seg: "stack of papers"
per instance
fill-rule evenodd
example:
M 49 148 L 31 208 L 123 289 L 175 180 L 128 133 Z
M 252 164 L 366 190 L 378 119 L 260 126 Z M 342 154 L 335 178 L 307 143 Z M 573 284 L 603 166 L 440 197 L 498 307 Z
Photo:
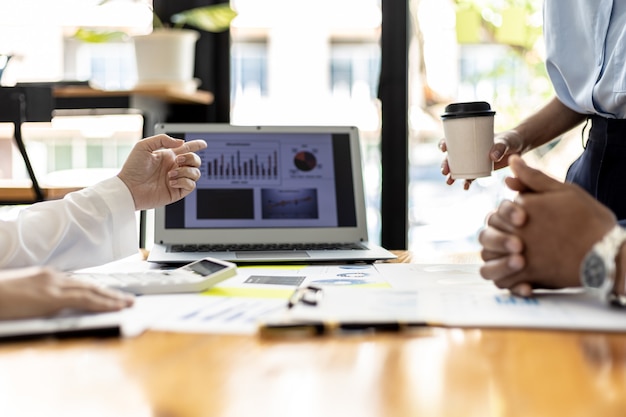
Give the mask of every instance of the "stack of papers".
M 382 263 L 357 265 L 285 265 L 239 266 L 237 275 L 200 294 L 153 295 L 138 297 L 134 306 L 119 313 L 59 316 L 54 318 L 0 322 L 0 337 L 28 334 L 60 334 L 78 330 L 101 329 L 131 337 L 146 329 L 181 332 L 256 334 L 260 326 L 309 324 L 313 323 L 384 324 L 392 323 L 457 327 L 558 329 L 604 331 L 626 331 L 625 311 L 609 307 L 601 301 L 579 289 L 540 292 L 531 298 L 514 297 L 479 276 L 479 265 L 457 264 L 415 264 Z M 315 299 L 292 302 L 297 288 L 316 288 Z
M 381 275 L 387 278 L 391 288 L 359 291 L 348 288 L 324 287 L 317 303 L 298 303 L 282 316 L 283 320 L 335 323 L 385 323 L 396 322 L 417 325 L 429 325 L 453 327 L 486 327 L 618 331 L 626 330 L 625 311 L 607 306 L 604 302 L 580 289 L 571 289 L 556 291 L 540 291 L 530 298 L 515 297 L 505 290 L 497 289 L 492 283 L 481 278 L 478 272 L 479 265 L 431 265 L 409 264 L 381 264 L 375 266 Z

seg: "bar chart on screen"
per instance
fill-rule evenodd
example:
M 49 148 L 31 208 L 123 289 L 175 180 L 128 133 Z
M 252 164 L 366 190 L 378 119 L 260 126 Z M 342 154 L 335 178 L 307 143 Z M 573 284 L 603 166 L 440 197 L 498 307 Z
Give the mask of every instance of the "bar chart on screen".
M 276 184 L 279 180 L 279 168 L 278 164 L 279 150 L 278 143 L 274 142 L 260 141 L 259 142 L 242 144 L 223 143 L 223 145 L 213 147 L 212 152 L 213 157 L 207 160 L 205 167 L 205 178 L 213 183 L 228 182 L 235 180 L 254 181 L 255 183 Z

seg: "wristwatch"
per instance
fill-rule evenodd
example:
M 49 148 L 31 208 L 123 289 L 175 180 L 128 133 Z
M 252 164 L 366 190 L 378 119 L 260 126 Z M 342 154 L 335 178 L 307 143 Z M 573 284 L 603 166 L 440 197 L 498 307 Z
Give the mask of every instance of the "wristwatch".
M 596 243 L 583 259 L 580 269 L 580 274 L 582 285 L 589 291 L 595 294 L 608 303 L 619 306 L 626 307 L 626 295 L 620 292 L 615 290 L 616 274 L 616 258 L 622 245 L 626 240 L 626 231 L 620 226 L 616 224 L 600 241 Z

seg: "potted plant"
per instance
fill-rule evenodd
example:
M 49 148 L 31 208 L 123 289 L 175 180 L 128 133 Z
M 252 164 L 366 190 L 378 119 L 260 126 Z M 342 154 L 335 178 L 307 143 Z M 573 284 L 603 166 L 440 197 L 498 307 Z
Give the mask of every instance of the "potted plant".
M 171 18 L 171 25 L 165 25 L 157 15 L 153 13 L 153 30 L 151 34 L 134 37 L 137 71 L 138 85 L 142 86 L 161 85 L 174 85 L 185 90 L 195 90 L 197 84 L 193 78 L 195 58 L 195 44 L 199 37 L 198 30 L 183 28 L 188 27 L 215 33 L 227 30 L 236 14 L 226 2 L 213 5 L 195 8 L 174 14 Z
M 237 14 L 226 2 L 187 10 L 172 15 L 167 25 L 153 10 L 153 31 L 149 34 L 132 37 L 134 44 L 137 72 L 137 85 L 145 87 L 154 86 L 160 87 L 164 85 L 185 90 L 194 90 L 198 87 L 193 77 L 195 58 L 195 44 L 199 37 L 199 33 L 196 29 L 215 33 L 227 30 Z M 119 41 L 129 36 L 121 31 L 98 31 L 81 28 L 72 37 L 85 42 L 96 43 Z M 109 0 L 104 0 L 101 4 L 105 3 Z

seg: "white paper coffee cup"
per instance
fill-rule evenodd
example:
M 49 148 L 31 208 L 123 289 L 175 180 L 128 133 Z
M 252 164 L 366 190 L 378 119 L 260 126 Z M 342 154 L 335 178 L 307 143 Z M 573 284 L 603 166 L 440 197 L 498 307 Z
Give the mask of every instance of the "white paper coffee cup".
M 446 106 L 445 113 L 441 115 L 446 143 L 448 163 L 452 179 L 471 179 L 490 176 L 493 170 L 493 161 L 489 158 L 489 153 L 494 142 L 494 119 L 495 113 L 486 101 L 475 102 L 455 103 Z

